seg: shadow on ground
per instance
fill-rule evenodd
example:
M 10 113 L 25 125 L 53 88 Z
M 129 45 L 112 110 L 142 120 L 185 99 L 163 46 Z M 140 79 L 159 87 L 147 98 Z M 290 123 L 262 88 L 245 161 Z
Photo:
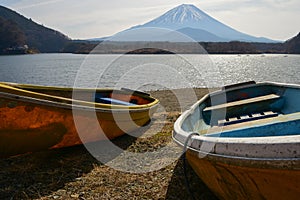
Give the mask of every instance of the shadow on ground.
M 99 164 L 86 150 L 83 146 L 76 146 L 74 147 L 52 150 L 30 154 L 20 156 L 2 160 L 0 160 L 0 199 L 31 199 L 38 198 L 49 195 L 53 191 L 55 191 L 63 187 L 66 182 L 74 181 L 75 179 L 88 172 L 93 169 L 93 164 Z
M 182 157 L 178 162 L 174 169 L 172 177 L 170 182 L 168 188 L 165 200 L 173 200 L 184 199 L 188 200 L 193 198 L 193 196 L 195 200 L 218 200 L 218 199 L 207 187 L 198 177 L 188 163 L 186 167 L 187 168 L 187 172 L 188 180 L 191 192 L 189 192 L 185 183 L 184 169 L 183 164 L 184 163 Z
M 72 182 L 84 175 L 92 171 L 96 165 L 98 166 L 102 165 L 99 161 L 94 158 L 86 149 L 83 145 L 76 146 L 39 152 L 17 156 L 5 159 L 0 159 L 0 199 L 34 199 L 44 197 L 49 195 L 53 192 L 58 190 L 64 187 L 66 183 Z M 121 148 L 126 148 L 135 140 L 132 136 L 125 135 L 112 141 Z M 103 145 L 103 141 L 94 143 L 95 146 L 99 145 Z

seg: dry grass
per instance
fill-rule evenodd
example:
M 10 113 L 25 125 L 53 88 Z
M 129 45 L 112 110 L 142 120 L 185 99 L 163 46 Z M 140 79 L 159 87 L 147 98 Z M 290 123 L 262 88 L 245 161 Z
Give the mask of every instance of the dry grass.
M 133 173 L 118 171 L 101 163 L 89 154 L 89 152 L 82 146 L 76 146 L 67 148 L 35 153 L 2 160 L 0 160 L 0 199 L 189 199 L 189 194 L 186 189 L 184 182 L 183 165 L 182 159 L 176 159 L 170 164 L 159 170 L 146 173 Z M 153 152 L 171 142 L 171 133 L 173 128 L 173 124 L 180 114 L 180 109 L 176 99 L 171 91 L 156 91 L 151 94 L 160 99 L 162 105 L 166 111 L 156 114 L 156 119 L 153 123 L 154 127 L 162 123 L 164 124 L 163 128 L 156 134 L 150 137 L 135 138 L 128 135 L 119 138 L 113 141 L 115 144 L 129 152 Z M 212 194 L 195 174 L 192 169 L 188 165 L 188 176 L 194 196 L 198 199 L 215 199 L 214 195 Z M 203 89 L 197 89 L 196 92 L 199 97 L 203 96 L 208 91 Z M 134 163 L 133 167 L 137 167 L 138 163 Z

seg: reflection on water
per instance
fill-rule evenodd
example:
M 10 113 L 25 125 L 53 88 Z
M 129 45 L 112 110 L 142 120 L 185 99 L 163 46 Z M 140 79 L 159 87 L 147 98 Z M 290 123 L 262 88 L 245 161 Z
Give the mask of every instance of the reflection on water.
M 62 54 L 38 54 L 36 55 L 0 56 L 0 81 L 38 84 L 43 85 L 95 87 L 124 87 L 143 90 L 169 88 L 208 87 L 217 87 L 228 84 L 251 80 L 260 81 L 268 81 L 294 83 L 299 84 L 300 66 L 300 55 L 276 55 L 272 54 L 262 55 L 191 55 L 187 54 L 183 55 L 88 55 Z

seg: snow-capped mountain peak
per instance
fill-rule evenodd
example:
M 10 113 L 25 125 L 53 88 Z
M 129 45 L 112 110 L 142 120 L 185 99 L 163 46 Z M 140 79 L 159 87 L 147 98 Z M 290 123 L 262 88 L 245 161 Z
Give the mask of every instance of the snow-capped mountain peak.
M 155 25 L 176 24 L 181 24 L 194 22 L 199 22 L 210 18 L 208 15 L 193 5 L 187 4 L 183 4 L 179 6 L 172 9 L 161 16 L 153 20 L 146 24 L 144 25 Z
M 190 28 L 208 30 L 206 31 L 211 31 L 216 25 L 219 26 L 221 22 L 219 22 L 195 6 L 193 5 L 187 4 L 183 4 L 181 5 L 176 7 L 168 11 L 162 15 L 148 22 L 143 25 L 140 25 L 132 28 L 149 27 L 156 27 L 165 28 L 173 30 L 176 30 L 188 27 Z

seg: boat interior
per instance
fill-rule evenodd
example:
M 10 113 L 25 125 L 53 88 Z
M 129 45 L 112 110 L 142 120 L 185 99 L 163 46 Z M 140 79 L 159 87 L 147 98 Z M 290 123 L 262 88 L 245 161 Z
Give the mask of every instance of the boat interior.
M 256 84 L 255 82 L 251 82 L 249 87 L 239 87 L 239 84 L 235 89 L 229 88 L 225 88 L 221 91 L 210 95 L 205 101 L 199 104 L 194 113 L 187 117 L 183 127 L 183 129 L 195 131 L 203 135 L 214 137 L 262 137 L 271 136 L 292 135 L 296 135 L 300 133 L 300 106 L 299 102 L 300 98 L 300 88 L 294 87 L 286 87 L 281 85 L 267 84 Z

